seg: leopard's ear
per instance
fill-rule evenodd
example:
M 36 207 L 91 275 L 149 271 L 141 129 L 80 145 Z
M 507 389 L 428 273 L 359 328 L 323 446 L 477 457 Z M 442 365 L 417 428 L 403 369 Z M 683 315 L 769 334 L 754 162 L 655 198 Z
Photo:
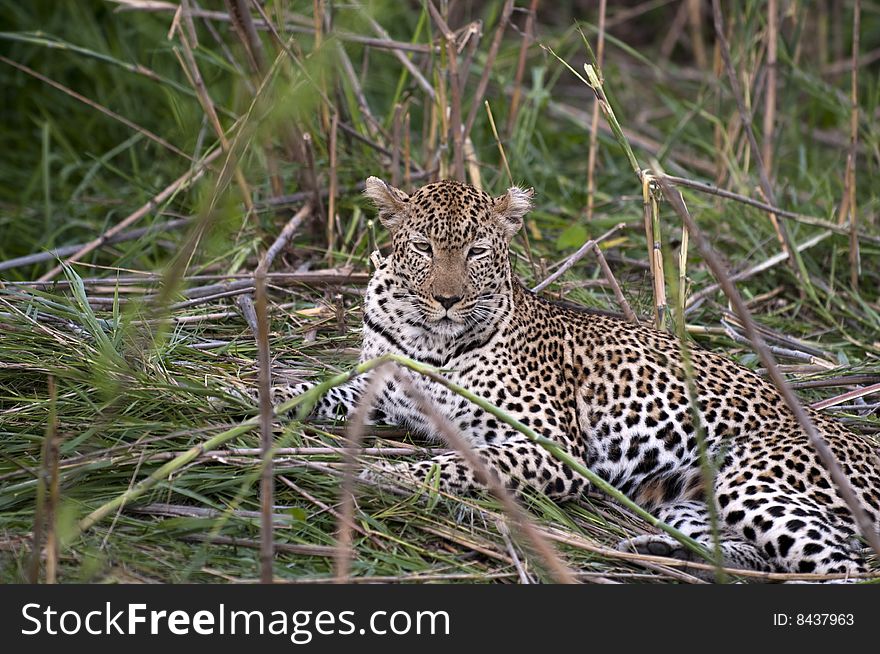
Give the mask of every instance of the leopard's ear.
M 506 194 L 494 199 L 493 206 L 493 211 L 500 223 L 508 240 L 512 238 L 522 226 L 524 216 L 532 208 L 532 198 L 534 194 L 534 188 L 524 189 L 517 187 L 510 187 Z
M 387 184 L 376 176 L 372 176 L 366 179 L 364 194 L 373 201 L 378 210 L 379 218 L 381 222 L 389 231 L 394 232 L 405 215 L 409 198 L 407 194 L 400 190 Z

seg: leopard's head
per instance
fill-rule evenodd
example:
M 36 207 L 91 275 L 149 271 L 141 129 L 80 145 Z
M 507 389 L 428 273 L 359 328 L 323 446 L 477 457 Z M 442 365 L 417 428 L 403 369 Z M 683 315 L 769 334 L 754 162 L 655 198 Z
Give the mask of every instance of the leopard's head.
M 365 194 L 376 204 L 381 222 L 392 234 L 392 263 L 394 273 L 403 290 L 398 299 L 412 308 L 412 318 L 429 331 L 450 335 L 494 323 L 501 312 L 510 307 L 512 288 L 512 276 L 509 258 L 509 242 L 522 225 L 524 216 L 530 208 L 533 191 L 514 187 L 496 198 L 467 184 L 446 180 L 424 186 L 410 196 L 375 177 L 366 180 Z

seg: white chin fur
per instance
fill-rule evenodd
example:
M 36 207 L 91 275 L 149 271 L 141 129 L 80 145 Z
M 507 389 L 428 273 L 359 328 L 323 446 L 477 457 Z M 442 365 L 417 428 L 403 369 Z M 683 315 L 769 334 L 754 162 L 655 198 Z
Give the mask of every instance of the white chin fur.
M 424 327 L 435 334 L 451 336 L 459 334 L 466 328 L 465 324 L 456 320 L 428 317 Z

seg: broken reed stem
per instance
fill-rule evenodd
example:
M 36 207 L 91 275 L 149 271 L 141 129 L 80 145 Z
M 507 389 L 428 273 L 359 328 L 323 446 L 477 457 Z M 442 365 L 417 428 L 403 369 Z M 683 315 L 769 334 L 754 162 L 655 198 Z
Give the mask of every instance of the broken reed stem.
M 701 254 L 709 266 L 742 323 L 745 333 L 791 413 L 801 427 L 823 464 L 829 472 L 840 496 L 847 505 L 861 534 L 875 551 L 880 555 L 880 535 L 875 530 L 871 520 L 859 502 L 848 479 L 827 444 L 817 430 L 809 415 L 800 403 L 780 371 L 774 358 L 741 296 L 709 243 L 669 183 L 662 177 L 656 177 L 665 196 L 689 230 Z
M 687 301 L 687 267 L 689 244 L 689 233 L 686 226 L 682 224 L 682 238 L 679 253 L 679 278 L 678 282 L 679 286 L 678 299 L 677 307 L 678 311 L 677 319 L 680 321 L 683 329 L 686 323 L 685 312 Z M 684 205 L 684 200 L 682 196 L 682 202 Z
M 853 14 L 851 91 L 850 132 L 850 147 L 847 160 L 845 179 L 844 198 L 849 213 L 850 243 L 849 253 L 850 265 L 850 282 L 854 291 L 858 291 L 858 284 L 861 271 L 861 262 L 857 228 L 856 174 L 858 143 L 858 61 L 860 41 L 861 0 L 855 0 Z M 846 219 L 846 215 L 842 210 L 840 220 Z
M 262 43 L 258 35 L 250 12 L 248 0 L 225 0 L 230 21 L 244 48 L 252 71 L 259 73 L 263 71 L 265 63 L 265 58 Z
M 46 436 L 47 440 L 47 459 L 45 463 L 48 473 L 48 489 L 45 516 L 45 528 L 46 532 L 45 545 L 46 554 L 45 577 L 45 583 L 50 584 L 56 583 L 59 554 L 59 545 L 57 529 L 57 519 L 60 500 L 60 480 L 59 476 L 60 460 L 60 437 L 58 431 L 57 402 L 57 388 L 54 376 L 50 375 L 48 379 L 48 390 L 50 405 Z
M 626 319 L 631 322 L 638 323 L 638 319 L 626 299 L 598 243 L 594 243 L 593 250 L 596 256 L 603 274 L 610 285 L 617 301 L 623 312 Z
M 639 164 L 604 92 L 602 80 L 593 65 L 585 63 L 586 80 L 575 71 L 564 61 L 557 57 L 561 61 L 582 81 L 592 88 L 596 96 L 597 101 L 614 136 L 624 150 L 631 166 L 642 184 L 643 200 L 643 212 L 648 250 L 648 259 L 653 280 L 653 290 L 655 314 L 655 326 L 661 330 L 665 323 L 667 305 L 660 235 L 659 203 L 651 188 L 651 176 L 640 169 Z M 585 45 L 589 48 L 589 44 L 584 36 Z
M 596 239 L 591 239 L 587 241 L 579 248 L 567 258 L 559 268 L 537 285 L 530 290 L 535 293 L 540 292 L 560 277 L 579 261 L 588 252 L 601 242 L 619 230 L 626 226 L 626 223 L 619 223 L 613 227 Z
M 508 137 L 512 135 L 519 109 L 522 93 L 522 81 L 524 76 L 527 60 L 528 49 L 533 37 L 535 20 L 537 7 L 539 0 L 531 0 L 520 46 L 516 71 L 514 81 L 505 133 Z
M 777 56 L 778 34 L 778 11 L 777 0 L 768 0 L 767 7 L 767 51 L 765 105 L 762 134 L 763 148 L 762 154 L 763 160 L 768 170 L 772 171 L 773 167 L 772 163 L 777 91 Z
M 839 405 L 845 402 L 858 399 L 870 395 L 880 393 L 880 383 L 876 383 L 869 386 L 862 387 L 821 401 L 816 402 L 810 405 L 811 409 L 819 410 Z
M 337 149 L 339 118 L 338 112 L 334 112 L 331 119 L 329 143 L 329 193 L 327 214 L 326 235 L 327 249 L 326 258 L 328 265 L 333 266 L 334 252 L 336 245 L 337 222 L 336 207 L 336 201 L 338 190 L 338 158 Z
M 655 178 L 648 172 L 643 172 L 641 176 L 643 201 L 643 214 L 647 245 L 648 260 L 652 277 L 652 283 L 654 302 L 654 321 L 656 329 L 662 329 L 665 323 L 667 306 L 663 265 L 659 215 L 659 203 L 655 195 L 655 191 L 652 187 Z
M 45 282 L 54 278 L 64 267 L 72 264 L 96 249 L 102 246 L 115 236 L 154 210 L 160 205 L 170 198 L 185 185 L 194 183 L 203 175 L 207 167 L 221 154 L 222 150 L 218 148 L 206 156 L 197 164 L 135 211 L 130 214 L 119 223 L 88 243 L 64 260 L 62 264 L 57 265 L 39 278 L 37 282 Z
M 772 205 L 776 204 L 775 198 L 768 172 L 753 130 L 751 114 L 746 106 L 742 91 L 733 66 L 729 44 L 724 31 L 724 27 L 720 4 L 720 0 L 712 0 L 713 15 L 716 38 L 734 99 L 740 116 L 741 123 L 753 154 L 758 172 L 760 184 L 767 201 Z M 775 220 L 771 213 L 771 220 L 781 239 L 783 250 L 787 253 L 792 272 L 798 280 L 802 280 L 802 273 L 795 254 L 787 227 Z
M 228 156 L 230 152 L 230 143 L 221 124 L 215 107 L 194 56 L 190 39 L 195 37 L 187 33 L 187 29 L 178 24 L 176 31 L 182 48 L 172 48 L 179 61 L 184 72 L 196 93 L 199 102 L 219 140 L 222 149 Z M 253 204 L 250 189 L 236 161 L 234 168 L 234 178 L 242 193 L 242 200 L 249 214 L 253 209 Z M 173 28 L 169 40 L 173 34 Z
M 310 187 L 313 206 L 318 216 L 325 215 L 321 190 L 321 186 L 319 183 L 312 136 L 307 132 L 303 132 L 301 141 L 308 177 L 308 184 Z
M 367 422 L 378 390 L 384 386 L 386 375 L 385 365 L 375 368 L 354 412 L 347 420 L 347 442 L 343 450 L 344 465 L 342 482 L 340 486 L 337 522 L 338 527 L 334 552 L 334 583 L 343 584 L 349 582 L 353 555 L 353 533 L 356 529 L 354 518 L 355 496 L 355 483 L 358 465 L 357 452 L 361 447 Z
M 364 8 L 359 6 L 361 14 L 370 25 L 381 41 L 386 44 L 392 54 L 404 67 L 412 76 L 416 82 L 425 92 L 433 103 L 437 99 L 437 93 L 435 90 L 409 58 L 402 52 L 403 48 L 397 46 L 384 29 Z
M 446 59 L 448 70 L 450 94 L 449 129 L 451 133 L 453 149 L 453 173 L 455 180 L 466 182 L 464 158 L 464 134 L 462 120 L 462 82 L 459 73 L 458 56 L 455 35 L 448 26 L 440 13 L 433 4 L 433 0 L 427 0 L 427 6 L 430 14 L 444 38 L 446 49 Z M 440 108 L 445 112 L 445 107 Z
M 598 144 L 598 131 L 600 108 L 599 98 L 595 96 L 592 111 L 588 155 L 587 184 L 587 197 L 586 218 L 588 222 L 592 220 L 595 201 L 595 172 Z M 598 27 L 598 39 L 596 51 L 596 60 L 599 72 L 601 74 L 604 53 L 606 8 L 608 0 L 600 0 Z
M 266 277 L 269 268 L 276 257 L 284 248 L 292 237 L 299 229 L 302 224 L 312 213 L 313 207 L 307 204 L 302 207 L 287 223 L 273 243 L 268 249 L 257 269 L 258 270 L 262 269 L 261 273 Z
M 254 277 L 256 302 L 255 307 L 258 328 L 257 333 L 259 375 L 258 380 L 259 418 L 261 439 L 262 463 L 260 485 L 260 505 L 261 509 L 260 532 L 260 577 L 261 583 L 271 584 L 273 580 L 274 536 L 272 515 L 274 504 L 274 490 L 272 449 L 273 439 L 272 429 L 273 417 L 271 394 L 271 367 L 269 346 L 268 305 L 266 286 L 266 277 L 267 257 L 258 266 Z
M 708 64 L 708 59 L 703 38 L 702 19 L 702 0 L 686 0 L 687 4 L 688 18 L 690 29 L 691 42 L 694 56 L 697 66 L 701 70 L 705 70 Z
M 259 419 L 261 438 L 262 463 L 260 485 L 261 511 L 260 534 L 260 582 L 269 584 L 273 583 L 274 536 L 272 515 L 274 508 L 273 423 L 274 416 L 271 395 L 271 367 L 269 343 L 268 304 L 266 282 L 268 269 L 277 255 L 285 246 L 304 220 L 311 212 L 311 205 L 305 205 L 285 226 L 281 233 L 266 252 L 256 269 L 254 276 L 255 296 L 256 300 L 254 309 L 256 314 L 259 375 L 258 379 Z
M 44 548 L 46 549 L 46 583 L 55 583 L 55 565 L 57 561 L 57 544 L 54 521 L 57 508 L 58 480 L 58 461 L 56 405 L 57 392 L 54 376 L 48 375 L 47 384 L 50 405 L 49 414 L 42 445 L 40 465 L 37 477 L 36 500 L 32 533 L 32 549 L 28 575 L 29 584 L 38 584 L 39 580 Z
M 498 24 L 484 64 L 483 69 L 465 124 L 463 133 L 465 138 L 469 137 L 480 106 L 488 86 L 489 78 L 503 38 L 504 33 L 511 16 L 514 5 L 514 0 L 506 0 L 502 8 Z

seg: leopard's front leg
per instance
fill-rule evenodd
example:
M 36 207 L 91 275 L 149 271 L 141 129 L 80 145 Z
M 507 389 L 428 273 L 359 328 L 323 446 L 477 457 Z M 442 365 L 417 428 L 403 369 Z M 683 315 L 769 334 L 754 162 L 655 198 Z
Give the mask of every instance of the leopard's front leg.
M 331 388 L 317 399 L 309 415 L 314 418 L 327 419 L 334 419 L 345 418 L 353 414 L 363 395 L 366 377 L 357 377 L 342 385 Z M 271 403 L 276 406 L 294 398 L 312 389 L 316 384 L 303 382 L 294 384 L 274 386 L 271 389 Z
M 472 449 L 490 473 L 506 487 L 516 493 L 528 486 L 541 491 L 552 498 L 560 500 L 576 497 L 585 489 L 587 481 L 541 447 L 515 431 L 501 441 L 476 446 Z M 489 487 L 476 471 L 467 463 L 461 454 L 451 453 L 436 456 L 425 461 L 398 463 L 383 462 L 372 464 L 362 472 L 361 478 L 382 485 L 390 483 L 403 483 L 409 485 L 433 485 L 435 480 L 439 491 L 451 494 L 462 494 L 485 490 Z

